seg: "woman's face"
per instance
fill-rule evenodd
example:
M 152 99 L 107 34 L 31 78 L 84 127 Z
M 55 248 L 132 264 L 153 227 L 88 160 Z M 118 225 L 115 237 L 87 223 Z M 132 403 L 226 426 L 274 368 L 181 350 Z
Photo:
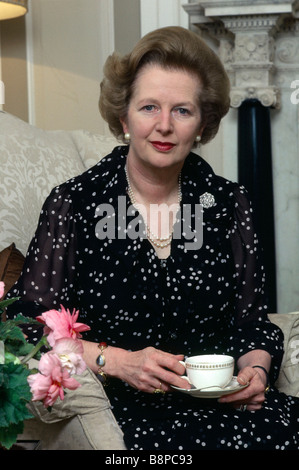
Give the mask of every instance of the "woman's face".
M 201 117 L 198 102 L 198 92 L 201 87 L 197 77 L 184 71 L 174 69 L 166 70 L 159 66 L 149 65 L 141 70 L 135 82 L 134 89 L 126 117 L 122 121 L 124 133 L 129 132 L 131 136 L 131 142 L 128 156 L 134 160 L 136 164 L 144 164 L 160 168 L 165 168 L 175 165 L 180 167 L 193 146 L 196 136 L 201 134 Z

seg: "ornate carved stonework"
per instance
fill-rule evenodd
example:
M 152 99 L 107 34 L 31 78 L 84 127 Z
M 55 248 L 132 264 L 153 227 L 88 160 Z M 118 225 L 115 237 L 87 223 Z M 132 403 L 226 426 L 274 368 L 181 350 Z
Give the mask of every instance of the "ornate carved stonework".
M 240 106 L 244 100 L 249 99 L 257 99 L 265 106 L 270 107 L 274 107 L 278 108 L 280 105 L 279 96 L 279 89 L 275 87 L 270 87 L 266 88 L 248 86 L 240 88 L 234 86 L 231 92 L 231 106 L 235 108 Z
M 231 101 L 233 107 L 239 107 L 246 98 L 257 98 L 263 105 L 278 108 L 280 104 L 280 91 L 275 79 L 277 71 L 275 60 L 277 55 L 282 62 L 298 62 L 298 44 L 294 44 L 293 38 L 280 43 L 280 50 L 275 53 L 277 36 L 281 30 L 294 29 L 299 30 L 299 4 L 298 0 L 257 0 L 253 2 L 248 0 L 211 0 L 209 1 L 199 1 L 184 6 L 190 17 L 190 21 L 192 25 L 216 39 L 219 46 L 219 55 L 225 66 L 232 84 Z

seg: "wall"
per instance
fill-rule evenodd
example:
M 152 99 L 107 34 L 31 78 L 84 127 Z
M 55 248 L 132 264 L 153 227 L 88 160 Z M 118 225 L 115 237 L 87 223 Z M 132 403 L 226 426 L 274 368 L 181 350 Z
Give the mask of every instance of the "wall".
M 103 64 L 106 57 L 114 48 L 113 33 L 109 28 L 113 20 L 113 5 L 107 1 L 88 0 L 88 9 L 84 0 L 31 0 L 31 13 L 28 17 L 28 39 L 31 43 L 32 57 L 32 80 L 30 84 L 32 97 L 31 107 L 32 111 L 31 119 L 37 125 L 45 129 L 74 129 L 83 127 L 93 132 L 104 132 L 104 126 L 98 111 L 99 84 L 101 77 Z
M 140 0 L 114 0 L 114 28 L 115 50 L 122 55 L 128 53 L 132 49 L 134 45 L 141 37 L 140 10 Z
M 84 128 L 93 132 L 103 133 L 108 131 L 98 112 L 99 85 L 102 75 L 102 70 L 105 59 L 114 50 L 113 3 L 109 0 L 88 0 L 88 8 L 86 8 L 86 0 L 31 0 L 29 4 L 29 12 L 24 19 L 3 21 L 0 26 L 1 32 L 2 79 L 5 84 L 5 102 L 4 109 L 44 129 L 71 129 Z M 22 67 L 22 73 L 18 72 Z
M 182 7 L 186 0 L 93 0 L 29 0 L 29 11 L 25 18 L 0 22 L 0 77 L 6 84 L 6 103 L 3 108 L 24 119 L 45 129 L 61 128 L 65 129 L 84 128 L 94 132 L 108 133 L 107 127 L 100 118 L 97 106 L 102 69 L 106 58 L 114 49 L 122 54 L 127 53 L 141 36 L 151 29 L 168 24 L 179 24 L 188 27 L 188 16 Z M 16 54 L 21 54 L 22 58 L 17 66 Z
M 276 71 L 275 82 L 279 87 L 281 94 L 281 104 L 280 109 L 272 111 L 272 144 L 275 199 L 275 209 L 277 256 L 277 276 L 279 307 L 281 311 L 292 310 L 299 310 L 299 92 L 299 20 L 286 23 L 277 36 L 276 43 L 275 57 Z M 296 90 L 290 86 L 297 81 Z
M 0 78 L 3 82 L 5 86 L 5 102 L 2 109 L 9 109 L 11 113 L 16 115 L 25 120 L 28 120 L 27 81 L 26 41 L 25 40 L 25 17 L 12 20 L 3 21 L 0 25 L 0 60 L 2 57 L 0 68 Z

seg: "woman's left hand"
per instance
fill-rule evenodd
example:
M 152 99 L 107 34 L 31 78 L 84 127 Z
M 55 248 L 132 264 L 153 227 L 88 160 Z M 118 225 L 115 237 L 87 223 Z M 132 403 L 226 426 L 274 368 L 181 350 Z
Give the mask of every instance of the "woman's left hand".
M 265 390 L 266 386 L 264 373 L 263 371 L 259 372 L 259 369 L 254 368 L 247 366 L 239 371 L 237 378 L 238 382 L 242 385 L 249 384 L 248 386 L 237 392 L 221 397 L 218 401 L 221 403 L 225 403 L 230 404 L 237 409 L 242 409 L 245 405 L 247 410 L 251 411 L 255 411 L 261 409 L 264 401 L 265 401 Z

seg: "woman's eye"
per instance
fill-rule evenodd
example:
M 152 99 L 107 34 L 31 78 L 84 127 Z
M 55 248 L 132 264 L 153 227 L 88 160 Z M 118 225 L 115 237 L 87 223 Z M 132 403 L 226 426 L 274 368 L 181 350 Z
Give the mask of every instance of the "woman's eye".
M 147 105 L 143 107 L 143 111 L 144 110 L 147 112 L 151 112 L 155 110 L 155 106 L 153 105 Z
M 182 116 L 189 115 L 190 113 L 190 111 L 188 109 L 179 107 L 180 108 L 176 108 L 175 111 L 177 113 Z

